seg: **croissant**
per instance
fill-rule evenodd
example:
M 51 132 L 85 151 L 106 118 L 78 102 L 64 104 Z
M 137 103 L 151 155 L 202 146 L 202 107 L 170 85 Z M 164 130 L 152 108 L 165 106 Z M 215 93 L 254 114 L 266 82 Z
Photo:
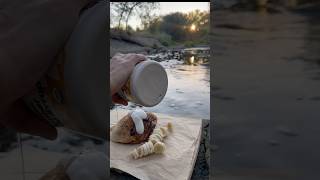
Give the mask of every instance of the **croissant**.
M 168 136 L 169 132 L 172 132 L 172 124 L 168 122 L 167 126 L 156 128 L 150 136 L 147 142 L 136 148 L 130 153 L 130 156 L 134 159 L 135 159 L 141 158 L 155 153 L 157 154 L 163 154 L 166 148 L 165 144 L 161 141 L 165 140 L 163 139 Z
M 128 114 L 121 119 L 120 120 L 117 124 L 111 127 L 110 132 L 110 140 L 114 142 L 120 143 L 131 144 L 138 144 L 147 141 L 149 137 L 152 133 L 157 123 L 157 117 L 154 113 L 147 112 L 147 118 L 143 120 L 144 130 L 142 134 L 137 133 L 133 120 L 130 114 Z

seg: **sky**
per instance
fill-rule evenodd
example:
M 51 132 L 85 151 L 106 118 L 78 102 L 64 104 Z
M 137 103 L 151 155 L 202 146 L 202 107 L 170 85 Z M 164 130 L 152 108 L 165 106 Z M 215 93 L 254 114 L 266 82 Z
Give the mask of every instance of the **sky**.
M 209 6 L 208 2 L 160 2 L 160 6 L 158 10 L 154 11 L 159 15 L 165 15 L 174 12 L 178 12 L 187 13 L 194 10 L 198 9 L 202 11 L 207 10 L 205 11 L 209 11 Z M 136 27 L 140 26 L 141 23 L 138 17 L 134 16 L 132 16 L 129 21 L 129 25 L 135 29 L 136 29 Z

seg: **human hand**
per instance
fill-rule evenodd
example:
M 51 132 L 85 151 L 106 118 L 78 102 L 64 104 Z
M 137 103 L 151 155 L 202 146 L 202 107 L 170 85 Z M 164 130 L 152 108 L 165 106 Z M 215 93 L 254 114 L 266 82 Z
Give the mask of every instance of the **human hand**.
M 40 136 L 50 139 L 55 139 L 57 135 L 56 129 L 44 121 L 38 118 L 31 112 L 27 108 L 21 98 L 31 92 L 35 85 L 45 74 L 49 67 L 54 61 L 59 52 L 62 50 L 68 38 L 78 21 L 81 10 L 89 4 L 95 1 L 93 0 L 30 0 L 26 2 L 22 2 L 19 0 L 2 0 L 0 3 L 0 93 L 0 123 L 9 128 L 22 132 Z
M 131 54 L 133 53 L 127 54 L 121 54 L 119 53 L 112 57 L 110 64 L 110 86 L 112 98 L 112 102 L 126 105 L 129 103 L 128 102 L 120 97 L 120 96 L 116 93 L 120 91 L 121 87 L 123 87 L 127 81 L 136 64 L 147 59 L 146 58 L 145 56 L 141 54 Z

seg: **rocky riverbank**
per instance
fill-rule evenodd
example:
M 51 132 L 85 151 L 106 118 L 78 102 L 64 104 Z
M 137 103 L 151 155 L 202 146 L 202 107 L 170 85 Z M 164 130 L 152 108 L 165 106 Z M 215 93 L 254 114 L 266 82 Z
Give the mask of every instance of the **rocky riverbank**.
M 144 54 L 153 55 L 161 53 L 165 54 L 165 53 L 169 52 L 169 54 L 173 52 L 177 52 L 185 48 L 189 47 L 191 46 L 186 45 L 183 43 L 179 43 L 175 42 L 174 45 L 166 46 L 163 45 L 158 38 L 158 37 L 148 34 L 142 33 L 129 33 L 111 30 L 110 33 L 110 57 L 114 56 L 117 53 L 140 53 Z M 193 46 L 200 47 L 206 47 L 209 45 L 205 44 L 193 44 Z
M 110 34 L 110 55 L 111 57 L 117 53 L 145 53 L 143 54 L 155 53 L 158 51 L 167 49 L 166 47 L 161 44 L 158 40 L 150 35 L 150 36 L 135 34 L 130 34 L 123 32 L 111 31 Z

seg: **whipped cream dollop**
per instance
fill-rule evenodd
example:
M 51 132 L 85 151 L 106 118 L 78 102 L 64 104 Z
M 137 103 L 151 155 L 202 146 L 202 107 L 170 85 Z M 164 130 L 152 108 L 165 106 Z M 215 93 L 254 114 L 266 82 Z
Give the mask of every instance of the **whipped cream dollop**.
M 147 117 L 147 115 L 145 111 L 141 109 L 137 109 L 133 111 L 131 111 L 130 115 L 131 113 L 131 118 L 132 118 L 135 125 L 136 131 L 139 134 L 143 134 L 144 130 L 143 118 L 144 119 L 148 118 Z

